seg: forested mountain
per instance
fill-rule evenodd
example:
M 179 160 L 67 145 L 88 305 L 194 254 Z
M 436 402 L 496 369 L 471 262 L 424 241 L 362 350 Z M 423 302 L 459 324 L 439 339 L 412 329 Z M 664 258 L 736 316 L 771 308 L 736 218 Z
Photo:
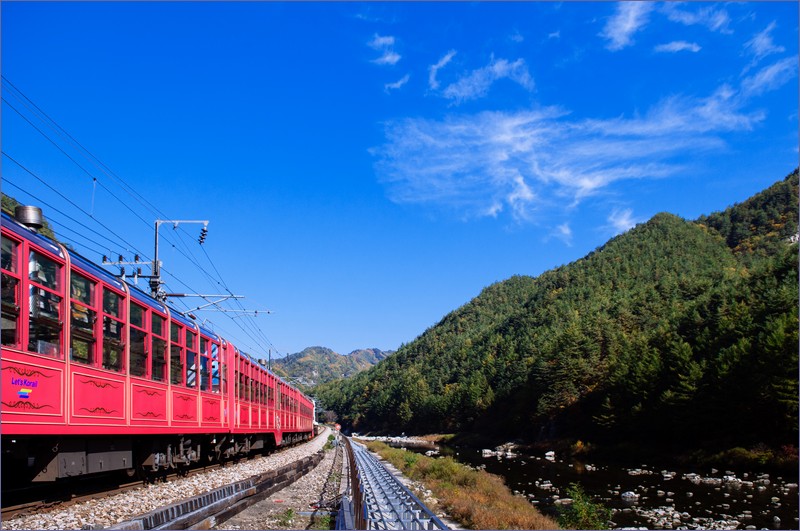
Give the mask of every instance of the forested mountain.
M 616 237 L 582 259 L 534 277 L 518 276 L 487 287 L 476 297 L 372 369 L 316 389 L 326 406 L 337 412 L 342 423 L 358 431 L 427 432 L 483 432 L 536 440 L 560 438 L 615 442 L 658 441 L 692 447 L 725 448 L 763 443 L 774 447 L 797 443 L 798 427 L 798 171 L 745 202 L 691 222 L 664 212 Z
M 339 378 L 347 378 L 374 365 L 392 353 L 373 348 L 356 350 L 347 355 L 341 355 L 328 348 L 316 346 L 317 347 L 309 347 L 298 353 L 292 354 L 280 359 L 273 360 L 271 369 L 281 376 L 293 378 L 303 386 L 310 387 Z

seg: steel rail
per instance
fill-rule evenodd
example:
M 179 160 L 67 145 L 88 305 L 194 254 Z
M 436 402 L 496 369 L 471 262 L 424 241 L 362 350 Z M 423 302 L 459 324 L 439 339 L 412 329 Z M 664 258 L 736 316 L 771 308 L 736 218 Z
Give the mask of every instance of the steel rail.
M 361 444 L 351 442 L 349 438 L 345 438 L 350 474 L 350 485 L 348 496 L 344 499 L 337 523 L 337 529 L 357 529 L 361 530 L 376 529 L 382 530 L 397 529 L 450 529 L 437 517 L 404 485 L 386 469 L 387 468 Z

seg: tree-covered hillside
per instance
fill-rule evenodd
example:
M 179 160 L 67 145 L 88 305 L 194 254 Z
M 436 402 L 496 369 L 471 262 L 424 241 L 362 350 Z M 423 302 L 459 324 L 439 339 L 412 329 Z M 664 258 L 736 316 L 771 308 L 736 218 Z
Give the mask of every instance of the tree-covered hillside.
M 272 368 L 277 374 L 294 379 L 301 385 L 310 387 L 339 378 L 347 378 L 374 365 L 392 353 L 376 349 L 361 349 L 354 351 L 347 355 L 341 355 L 328 348 L 316 346 L 318 347 L 309 347 L 300 352 L 273 361 Z
M 378 365 L 349 379 L 316 388 L 325 405 L 336 411 L 343 423 L 357 430 L 424 432 L 471 431 L 537 439 L 570 438 L 597 441 L 673 440 L 689 447 L 702 443 L 718 448 L 761 443 L 771 445 L 796 444 L 798 424 L 798 250 L 796 242 L 798 210 L 798 171 L 746 202 L 692 222 L 662 212 L 581 259 L 533 278 L 521 275 L 493 285 Z

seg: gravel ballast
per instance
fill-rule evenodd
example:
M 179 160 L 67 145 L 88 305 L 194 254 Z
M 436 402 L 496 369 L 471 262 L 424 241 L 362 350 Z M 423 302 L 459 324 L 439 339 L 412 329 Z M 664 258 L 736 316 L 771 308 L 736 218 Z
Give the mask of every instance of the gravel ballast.
M 219 487 L 241 481 L 284 466 L 321 451 L 331 430 L 325 428 L 321 434 L 309 442 L 266 456 L 185 478 L 178 478 L 169 482 L 144 485 L 140 488 L 116 495 L 44 511 L 40 510 L 36 514 L 22 515 L 3 521 L 0 528 L 12 530 L 26 529 L 55 530 L 65 530 L 108 527 L 167 505 L 202 494 Z M 324 461 L 309 474 L 319 470 Z

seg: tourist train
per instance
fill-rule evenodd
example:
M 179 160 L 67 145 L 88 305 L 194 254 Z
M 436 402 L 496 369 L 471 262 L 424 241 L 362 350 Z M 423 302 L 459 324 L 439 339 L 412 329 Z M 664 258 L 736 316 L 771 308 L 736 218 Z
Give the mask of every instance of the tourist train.
M 4 479 L 16 482 L 44 482 L 122 469 L 130 475 L 185 468 L 194 463 L 211 463 L 269 449 L 311 438 L 314 426 L 314 401 L 270 371 L 263 360 L 255 359 L 193 319 L 124 281 L 61 244 L 38 233 L 40 210 L 19 206 L 16 217 L 2 213 L 2 354 L 0 361 L 2 399 L 0 409 Z

